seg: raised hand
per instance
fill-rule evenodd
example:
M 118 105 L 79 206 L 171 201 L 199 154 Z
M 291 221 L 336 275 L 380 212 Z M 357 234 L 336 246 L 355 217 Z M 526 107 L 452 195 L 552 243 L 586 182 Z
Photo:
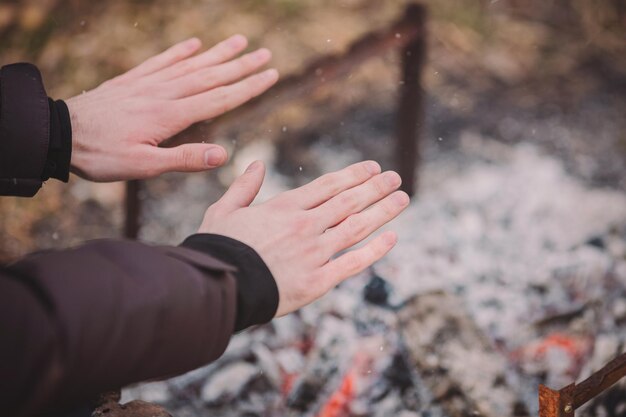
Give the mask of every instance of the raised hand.
M 338 253 L 360 242 L 402 212 L 409 203 L 408 194 L 396 190 L 401 182 L 399 175 L 392 171 L 380 173 L 380 166 L 372 160 L 358 163 L 337 172 L 327 174 L 302 187 L 285 192 L 262 204 L 250 206 L 261 187 L 265 171 L 264 165 L 258 161 L 249 166 L 245 173 L 237 178 L 222 198 L 208 208 L 199 232 L 225 235 L 243 242 L 254 248 L 268 266 L 276 281 L 279 291 L 278 317 L 291 312 L 317 299 L 343 280 L 363 270 L 384 256 L 396 244 L 397 236 L 393 230 L 383 233 L 361 247 L 332 258 Z
M 96 181 L 110 181 L 152 177 L 168 171 L 203 171 L 222 165 L 227 159 L 226 151 L 222 147 L 211 144 L 186 144 L 168 149 L 157 147 L 160 143 L 194 123 L 212 118 L 232 109 L 269 89 L 278 79 L 278 72 L 274 69 L 255 73 L 271 59 L 270 50 L 262 49 L 237 57 L 247 46 L 246 37 L 236 35 L 195 56 L 202 44 L 196 37 L 177 44 L 164 52 L 147 60 L 133 69 L 100 85 L 95 89 L 66 100 L 71 116 L 73 133 L 72 170 L 82 177 Z

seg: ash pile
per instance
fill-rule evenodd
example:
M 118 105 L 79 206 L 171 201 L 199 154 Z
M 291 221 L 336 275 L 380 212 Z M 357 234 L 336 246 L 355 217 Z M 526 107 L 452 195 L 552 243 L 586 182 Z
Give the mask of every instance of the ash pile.
M 538 414 L 537 387 L 540 382 L 557 389 L 588 376 L 626 348 L 626 195 L 614 190 L 589 187 L 566 173 L 561 163 L 529 145 L 508 146 L 466 133 L 457 149 L 423 165 L 420 174 L 420 193 L 405 213 L 388 226 L 401 234 L 397 247 L 373 268 L 343 283 L 322 299 L 299 312 L 234 336 L 223 358 L 208 366 L 169 380 L 139 385 L 123 391 L 123 402 L 136 398 L 163 404 L 175 417 L 198 416 L 251 417 L 255 416 L 378 417 L 394 415 L 399 417 L 526 416 Z M 626 390 L 619 385 L 580 410 L 577 415 L 625 416 Z

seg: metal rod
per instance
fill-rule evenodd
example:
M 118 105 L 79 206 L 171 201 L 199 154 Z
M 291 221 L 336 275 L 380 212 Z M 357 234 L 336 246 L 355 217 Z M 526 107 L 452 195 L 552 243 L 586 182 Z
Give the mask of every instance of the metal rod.
M 222 134 L 230 128 L 238 125 L 243 118 L 249 122 L 253 119 L 263 118 L 278 107 L 296 99 L 307 96 L 316 88 L 348 74 L 368 59 L 381 54 L 392 48 L 401 48 L 405 52 L 410 52 L 412 59 L 403 61 L 405 71 L 404 80 L 405 84 L 401 86 L 401 102 L 399 111 L 404 115 L 398 120 L 399 130 L 396 150 L 407 153 L 400 164 L 400 174 L 405 182 L 403 189 L 411 194 L 414 192 L 413 176 L 418 160 L 417 140 L 423 112 L 421 88 L 419 82 L 425 56 L 425 29 L 426 9 L 423 5 L 409 4 L 403 17 L 384 30 L 368 34 L 353 43 L 344 54 L 323 56 L 308 65 L 304 71 L 299 74 L 287 77 L 274 86 L 271 91 L 234 110 L 207 123 L 199 123 L 194 125 L 165 142 L 162 146 L 171 147 L 185 143 L 200 142 Z M 142 184 L 138 181 L 129 181 L 126 185 L 126 203 L 124 236 L 136 240 L 141 226 L 140 218 L 141 210 L 139 191 Z M 409 89 L 414 82 L 418 84 L 417 88 Z M 417 122 L 419 126 L 403 128 Z
M 570 417 L 574 416 L 573 397 L 573 391 L 576 385 L 572 384 L 558 391 L 549 388 L 543 385 L 539 385 L 539 417 Z
M 421 76 L 426 57 L 426 38 L 422 33 L 422 36 L 416 36 L 401 49 L 402 75 L 402 81 L 399 87 L 399 103 L 397 115 L 397 130 L 396 155 L 397 167 L 402 180 L 401 189 L 413 196 L 416 189 L 416 173 L 419 160 L 419 141 L 424 121 L 423 89 L 421 83 Z M 408 6 L 406 13 L 406 19 L 415 23 L 421 27 L 426 23 L 426 10 L 422 7 L 414 7 Z
M 572 384 L 558 391 L 549 388 L 543 385 L 539 386 L 539 407 L 540 417 L 570 417 L 574 416 L 574 411 L 612 386 L 621 379 L 626 376 L 626 353 L 623 353 L 610 362 L 601 369 L 579 384 Z
M 391 25 L 385 30 L 369 33 L 353 43 L 345 53 L 321 57 L 310 64 L 299 74 L 290 76 L 280 81 L 267 93 L 209 122 L 199 123 L 192 126 L 164 143 L 163 146 L 170 147 L 185 143 L 198 142 L 222 135 L 231 128 L 236 128 L 244 119 L 248 122 L 265 117 L 279 107 L 296 99 L 309 96 L 315 89 L 349 74 L 365 61 L 394 48 L 403 48 L 415 39 L 423 36 L 425 32 L 424 20 L 426 13 L 426 7 L 416 4 L 410 4 L 402 18 Z
M 140 191 L 143 185 L 141 180 L 131 180 L 126 182 L 125 195 L 125 213 L 124 236 L 129 239 L 137 239 L 141 225 L 140 219 L 141 215 L 141 206 Z
M 574 394 L 574 408 L 578 408 L 607 389 L 626 376 L 626 352 L 611 361 L 604 367 L 576 386 Z

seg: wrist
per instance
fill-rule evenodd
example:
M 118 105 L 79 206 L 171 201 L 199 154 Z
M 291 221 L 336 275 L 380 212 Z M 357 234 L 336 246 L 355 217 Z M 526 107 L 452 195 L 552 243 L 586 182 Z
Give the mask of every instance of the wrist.
M 69 115 L 72 132 L 72 137 L 71 141 L 72 149 L 72 153 L 70 163 L 70 170 L 75 173 L 83 177 L 87 163 L 85 156 L 86 152 L 84 138 L 86 134 L 82 116 L 83 112 L 83 106 L 81 103 L 80 96 L 76 96 L 66 100 L 65 103 L 69 111 Z

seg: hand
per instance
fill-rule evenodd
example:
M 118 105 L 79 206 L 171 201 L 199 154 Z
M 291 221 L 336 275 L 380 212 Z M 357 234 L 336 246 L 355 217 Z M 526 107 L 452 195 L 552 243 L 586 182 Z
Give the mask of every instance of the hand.
M 247 45 L 246 37 L 236 35 L 195 56 L 201 45 L 199 39 L 193 38 L 175 45 L 164 52 L 147 60 L 133 69 L 104 83 L 95 89 L 67 100 L 73 130 L 72 171 L 83 177 L 95 181 L 110 181 L 153 177 L 168 171 L 203 171 L 222 165 L 227 159 L 227 153 L 222 147 L 211 144 L 185 144 L 170 149 L 158 148 L 159 144 L 194 123 L 215 117 L 232 109 L 265 91 L 278 80 L 278 72 L 273 69 L 251 75 L 268 62 L 272 55 L 266 48 L 235 58 Z
M 380 174 L 380 165 L 372 161 L 361 162 L 337 172 L 327 174 L 304 186 L 283 193 L 260 205 L 250 206 L 262 184 L 266 168 L 258 161 L 250 165 L 244 174 L 237 178 L 222 198 L 208 208 L 199 232 L 225 235 L 247 244 L 257 251 L 274 276 L 279 290 L 279 302 L 277 316 L 285 315 L 317 299 L 345 279 L 363 270 L 384 256 L 396 244 L 397 236 L 393 231 L 383 233 L 363 246 L 331 259 L 337 253 L 360 242 L 402 212 L 409 203 L 409 196 L 401 191 L 394 192 L 401 183 L 399 175 L 391 171 Z

